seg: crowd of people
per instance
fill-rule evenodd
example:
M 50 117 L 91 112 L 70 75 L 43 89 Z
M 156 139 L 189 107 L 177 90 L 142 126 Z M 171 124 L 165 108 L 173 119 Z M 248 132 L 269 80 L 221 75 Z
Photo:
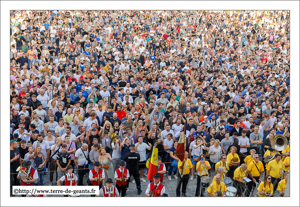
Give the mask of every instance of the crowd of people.
M 138 196 L 144 191 L 146 196 L 164 196 L 173 189 L 166 189 L 163 184 L 173 179 L 178 181 L 176 196 L 186 196 L 187 183 L 196 178 L 195 196 L 233 196 L 274 196 L 276 190 L 282 196 L 286 185 L 290 163 L 290 20 L 289 11 L 133 11 L 80 11 L 35 10 L 31 11 L 11 11 L 10 94 L 10 140 L 11 185 L 44 185 L 45 174 L 50 174 L 50 185 L 85 185 L 82 178 L 88 173 L 88 185 L 100 186 L 98 196 L 126 196 L 126 191 L 131 182 L 136 184 Z M 158 148 L 158 169 L 147 189 L 141 189 L 141 182 L 147 182 L 147 162 L 154 146 Z M 184 134 L 186 141 L 184 160 L 179 160 L 176 151 L 179 138 Z M 287 142 L 284 149 L 278 150 L 272 144 L 273 138 L 282 135 Z M 253 193 L 254 188 L 258 191 L 257 195 Z

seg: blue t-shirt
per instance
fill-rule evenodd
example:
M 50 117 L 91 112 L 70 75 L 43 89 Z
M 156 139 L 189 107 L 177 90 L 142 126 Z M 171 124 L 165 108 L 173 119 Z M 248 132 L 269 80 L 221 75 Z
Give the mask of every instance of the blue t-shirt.
M 173 153 L 174 156 L 175 154 L 176 149 L 173 147 L 175 146 L 171 147 L 170 152 L 174 152 Z M 169 162 L 173 162 L 174 159 L 170 156 L 169 157 Z
M 50 25 L 46 23 L 44 25 L 46 30 L 48 30 L 48 29 Z

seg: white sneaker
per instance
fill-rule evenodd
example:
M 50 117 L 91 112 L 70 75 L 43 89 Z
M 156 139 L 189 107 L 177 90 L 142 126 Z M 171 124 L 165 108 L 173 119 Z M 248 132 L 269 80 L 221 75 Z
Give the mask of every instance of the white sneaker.
M 147 181 L 143 178 L 140 179 L 140 180 L 145 183 Z
M 190 180 L 193 180 L 193 176 L 191 176 Z
M 131 182 L 134 184 L 135 182 L 134 178 Z
M 168 180 L 171 181 L 171 176 L 168 176 Z
M 174 176 L 174 177 L 177 181 L 178 177 L 175 175 Z

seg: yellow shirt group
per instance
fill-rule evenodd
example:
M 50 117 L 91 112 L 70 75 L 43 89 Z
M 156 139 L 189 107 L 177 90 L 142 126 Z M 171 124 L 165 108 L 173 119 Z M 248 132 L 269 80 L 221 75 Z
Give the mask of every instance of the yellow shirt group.
M 224 170 L 225 168 L 228 172 L 229 168 L 228 162 L 225 163 L 227 164 L 223 164 L 221 160 L 220 162 L 216 163 L 215 167 L 215 171 L 217 171 L 217 168 L 220 167 L 224 167 Z M 227 173 L 225 172 L 224 172 L 225 174 Z
M 233 156 L 232 153 L 229 153 L 227 156 L 227 160 L 225 161 L 229 164 L 231 161 L 233 157 L 237 157 L 239 162 L 240 160 L 240 159 L 237 153 L 233 153 L 235 154 Z
M 221 179 L 223 182 L 225 177 L 223 173 L 221 176 Z M 216 177 L 215 175 L 212 182 L 216 182 Z M 219 174 L 219 173 L 218 172 L 218 174 Z
M 277 161 L 275 160 L 273 160 L 269 162 L 266 168 L 269 172 L 269 175 L 274 178 L 279 178 L 280 176 L 280 171 L 283 167 L 284 166 L 282 161 L 280 160 L 277 164 Z
M 238 167 L 234 172 L 234 180 L 237 179 L 242 180 L 244 179 L 242 178 L 247 176 L 247 171 L 246 170 L 244 171 L 240 168 L 242 167 Z
M 245 157 L 244 161 L 247 166 L 251 163 L 249 162 L 252 162 L 254 160 L 252 156 L 253 155 L 247 155 L 249 156 Z
M 271 182 L 270 182 L 269 186 L 267 183 L 265 187 L 264 186 L 264 182 L 261 182 L 258 188 L 257 189 L 259 192 L 263 191 L 267 193 L 273 194 L 273 186 Z M 267 196 L 259 194 L 260 197 L 267 197 Z
M 280 191 L 285 191 L 286 186 L 286 182 L 284 178 L 283 180 L 282 180 L 279 182 L 277 190 Z
M 178 169 L 181 174 L 182 172 L 185 168 L 184 175 L 186 175 L 190 173 L 190 169 L 194 168 L 193 167 L 193 165 L 190 159 L 188 157 L 186 161 L 188 162 L 186 168 L 185 167 L 186 163 L 184 164 L 183 169 L 180 169 L 181 166 L 183 162 L 180 160 L 178 162 Z
M 209 175 L 207 174 L 208 170 L 206 166 L 205 166 L 206 170 L 206 172 L 204 168 L 204 171 L 203 168 L 204 165 L 202 164 L 199 171 L 197 171 L 198 168 L 200 164 L 200 161 L 198 161 L 196 167 L 196 171 L 199 172 L 200 176 L 202 172 L 203 170 L 203 176 L 204 175 Z M 207 161 L 205 161 L 205 164 L 209 166 L 210 166 L 209 162 Z
M 283 162 L 283 164 L 287 165 L 290 164 L 290 157 L 289 156 L 285 158 Z M 285 172 L 289 170 L 290 168 L 290 166 L 286 167 L 284 167 L 284 170 Z
M 255 163 L 255 161 L 251 161 L 253 162 L 250 162 L 247 169 L 251 174 L 254 177 L 259 177 L 260 175 L 260 173 L 264 171 L 264 167 L 262 162 L 260 161 L 257 162 L 259 163 Z
M 218 182 L 212 182 L 212 184 L 207 188 L 207 192 L 212 194 L 214 195 L 217 191 L 221 191 L 223 193 L 227 191 L 227 188 L 224 182 L 220 182 L 219 186 L 217 183 Z

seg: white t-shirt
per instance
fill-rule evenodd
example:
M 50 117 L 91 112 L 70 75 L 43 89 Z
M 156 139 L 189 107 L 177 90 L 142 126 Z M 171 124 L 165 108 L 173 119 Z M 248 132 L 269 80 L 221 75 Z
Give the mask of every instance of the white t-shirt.
M 168 134 L 170 134 L 171 133 L 174 137 L 174 131 L 171 129 L 169 132 L 165 130 L 164 129 L 161 133 L 162 138 L 165 139 L 167 138 Z
M 139 155 L 140 153 L 140 162 L 145 161 L 146 161 L 146 150 L 149 146 L 149 145 L 143 142 L 143 143 L 138 146 L 136 151 Z M 138 143 L 136 143 L 135 145 L 136 147 Z
M 194 145 L 195 147 L 196 143 L 197 142 L 193 141 L 190 143 L 189 149 L 191 149 L 191 156 L 195 155 L 195 150 Z
M 86 127 L 86 131 L 87 131 L 92 127 L 90 126 L 94 123 L 98 125 L 100 124 L 98 123 L 97 119 L 92 120 L 89 118 L 88 118 L 84 121 L 83 125 Z
M 164 139 L 163 141 L 163 145 L 167 147 L 171 147 L 170 148 L 172 147 L 174 142 L 173 139 L 167 140 L 169 139 Z M 171 151 L 169 150 L 164 150 L 168 153 Z
M 174 132 L 175 135 L 176 133 L 181 131 L 182 124 L 181 124 L 178 126 L 177 124 L 173 124 L 172 127 L 172 129 Z
M 210 158 L 211 162 L 216 163 L 220 161 L 220 159 L 222 151 L 221 147 L 219 145 L 217 149 L 213 146 L 211 146 L 209 150 L 209 153 L 217 152 L 213 155 L 210 155 Z
M 195 148 L 196 145 L 194 145 L 193 149 L 194 147 L 194 155 L 197 156 L 201 156 L 199 155 L 203 154 L 203 150 L 204 146 L 203 145 L 199 146 L 201 147 Z
M 118 144 L 116 148 L 116 150 L 113 150 L 112 155 L 112 159 L 117 159 L 121 158 L 120 144 Z M 116 143 L 112 143 L 112 148 L 114 148 L 115 144 Z
M 78 166 L 82 166 L 86 164 L 88 164 L 88 162 L 85 157 L 87 157 L 88 159 L 88 150 L 84 151 L 85 155 L 84 157 L 84 155 L 82 149 L 83 148 L 79 148 L 75 153 L 75 157 L 79 159 L 77 159 Z

